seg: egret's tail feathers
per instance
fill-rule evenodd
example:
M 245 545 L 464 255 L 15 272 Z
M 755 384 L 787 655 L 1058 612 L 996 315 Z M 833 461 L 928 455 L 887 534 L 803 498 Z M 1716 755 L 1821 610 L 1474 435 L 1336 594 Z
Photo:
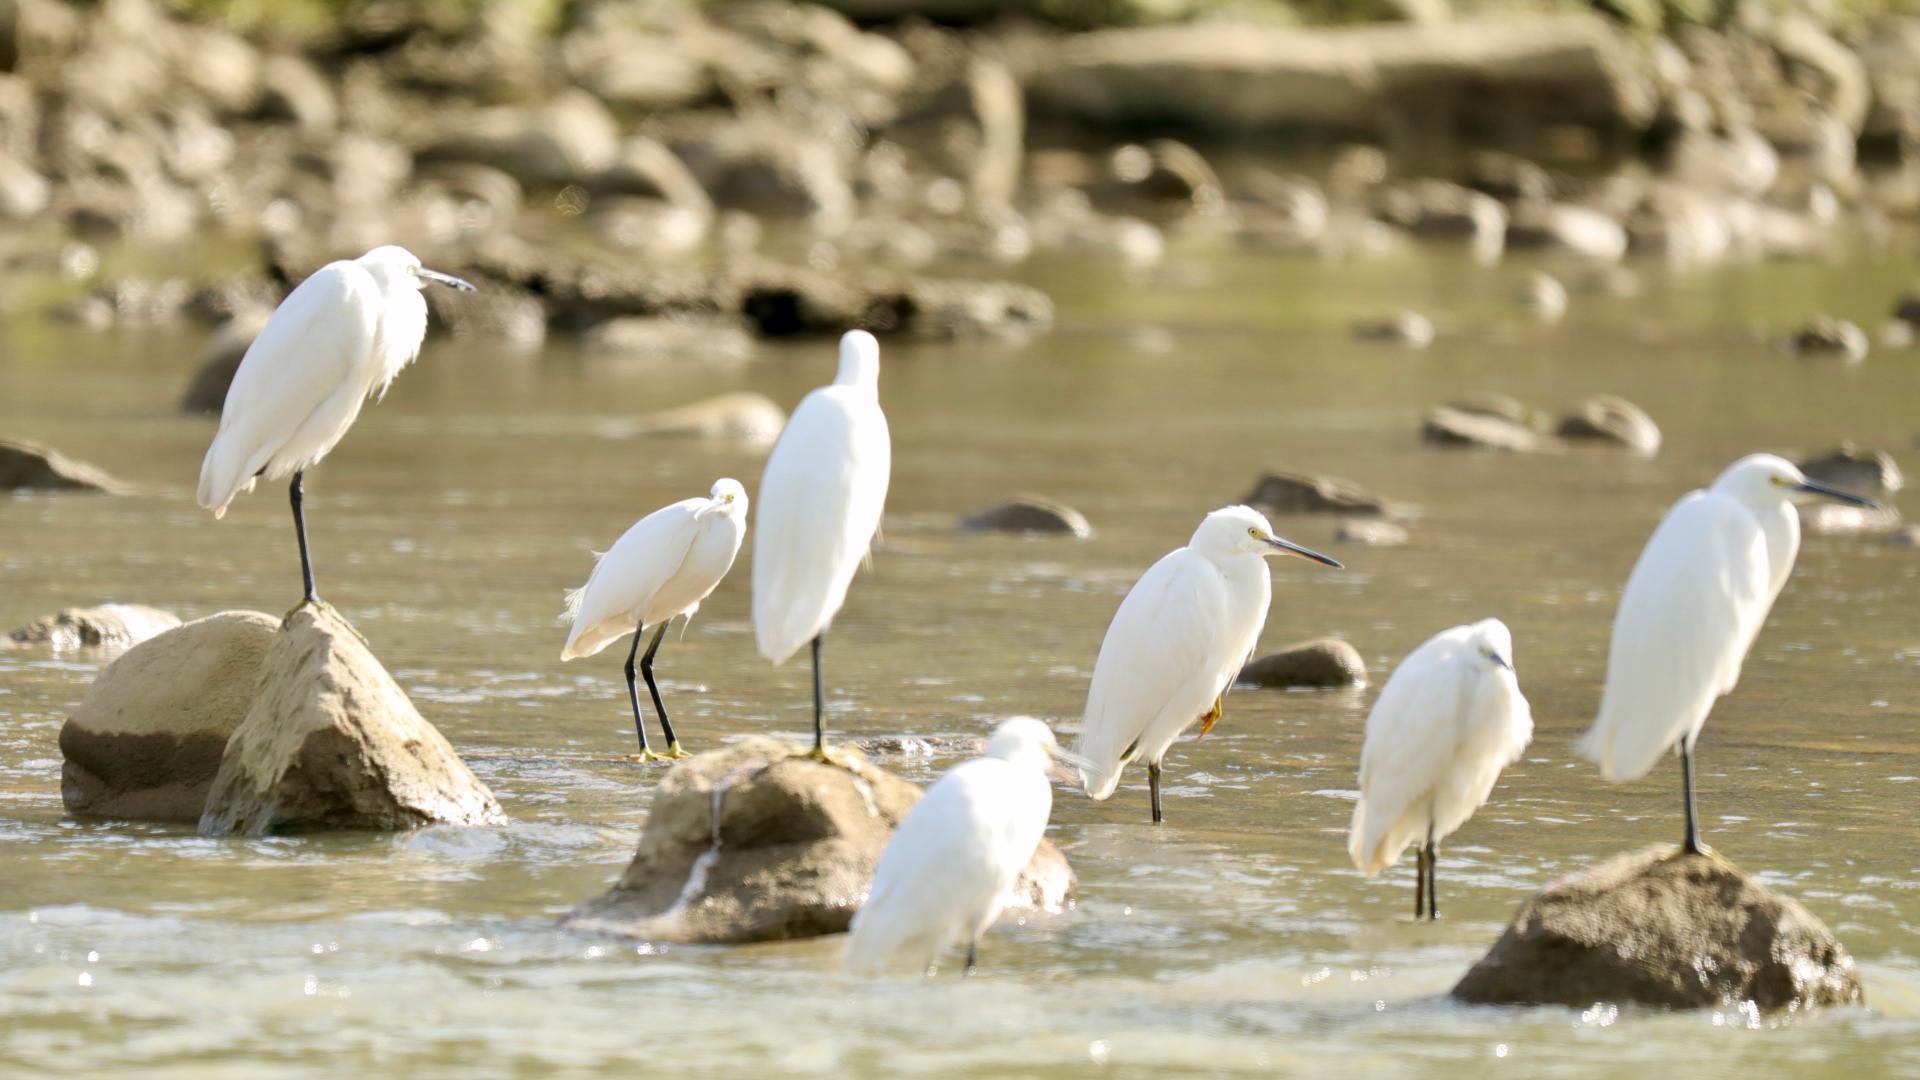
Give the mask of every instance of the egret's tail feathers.
M 1391 859 L 1387 855 L 1388 845 L 1383 837 L 1369 835 L 1367 807 L 1364 798 L 1356 805 L 1350 828 L 1348 843 L 1348 852 L 1354 865 L 1366 877 L 1371 878 L 1397 860 L 1397 851 Z
M 1649 749 L 1621 746 L 1618 724 L 1611 722 L 1603 704 L 1602 712 L 1592 727 L 1576 743 L 1575 750 L 1578 755 L 1598 765 L 1602 776 L 1610 782 L 1623 783 L 1638 779 L 1647 773 L 1670 746 L 1654 746 Z
M 200 506 L 211 511 L 217 520 L 222 518 L 232 500 L 240 494 L 251 490 L 259 474 L 271 457 L 271 449 L 258 453 L 255 460 L 241 460 L 232 440 L 216 436 L 203 461 L 196 497 Z
M 1077 769 L 1083 791 L 1090 798 L 1096 801 L 1103 801 L 1111 797 L 1116 789 L 1124 766 L 1124 762 L 1114 762 L 1110 766 L 1082 757 L 1083 763 Z M 1076 754 L 1083 753 L 1080 748 L 1076 747 Z

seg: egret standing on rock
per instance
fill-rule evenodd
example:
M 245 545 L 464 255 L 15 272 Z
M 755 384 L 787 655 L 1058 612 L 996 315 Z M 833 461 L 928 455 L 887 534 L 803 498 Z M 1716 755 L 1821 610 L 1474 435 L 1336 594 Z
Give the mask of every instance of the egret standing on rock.
M 1614 622 L 1603 698 L 1595 722 L 1577 746 L 1582 755 L 1596 762 L 1608 781 L 1625 782 L 1644 776 L 1663 753 L 1677 749 L 1682 768 L 1686 853 L 1700 853 L 1693 779 L 1693 749 L 1713 703 L 1736 686 L 1747 653 L 1794 565 L 1801 537 L 1794 496 L 1812 494 L 1872 508 L 1873 501 L 1808 480 L 1794 464 L 1773 455 L 1755 454 L 1736 461 L 1707 489 L 1682 496 L 1657 527 L 1629 576 Z
M 867 899 L 853 919 L 846 957 L 850 970 L 864 974 L 903 971 L 928 972 L 946 951 L 963 941 L 967 944 L 966 971 L 975 968 L 979 938 L 999 915 L 1018 876 L 1033 858 L 1050 816 L 1052 796 L 1048 775 L 1053 756 L 1061 755 L 1050 728 L 1034 718 L 1015 717 L 998 725 L 983 755 L 954 767 L 934 783 L 903 819 L 880 857 Z
M 1519 757 L 1533 734 L 1530 708 L 1516 681 L 1510 630 L 1496 618 L 1442 631 L 1409 654 L 1390 676 L 1368 716 L 1360 770 L 1360 797 L 1354 812 L 1348 846 L 1354 863 L 1368 878 L 1395 864 L 1408 845 L 1417 844 L 1415 916 L 1437 919 L 1437 843 L 1460 828 L 1487 799 L 1501 771 Z
M 1185 546 L 1170 553 L 1151 566 L 1124 599 L 1110 625 L 1097 658 L 1076 752 L 1088 762 L 1081 775 L 1085 792 L 1098 801 L 1110 797 L 1126 764 L 1143 757 L 1148 763 L 1152 821 L 1162 822 L 1161 761 L 1180 733 L 1203 719 L 1202 735 L 1220 718 L 1224 692 L 1249 658 L 1265 622 L 1272 590 L 1264 557 L 1281 552 L 1340 569 L 1340 562 L 1276 536 L 1264 516 L 1246 506 L 1232 506 L 1209 513 Z
M 325 457 L 351 427 L 366 399 L 382 395 L 398 373 L 418 356 L 427 326 L 427 307 L 419 291 L 432 282 L 471 292 L 473 286 L 461 279 L 423 268 L 416 256 L 397 246 L 382 246 L 356 259 L 331 262 L 307 278 L 279 305 L 243 357 L 227 393 L 217 434 L 204 460 L 197 493 L 198 504 L 222 518 L 230 502 L 262 477 L 272 481 L 291 475 L 290 498 L 302 567 L 304 604 L 318 603 L 303 514 L 302 474 Z
M 759 652 L 777 665 L 810 642 L 813 662 L 814 756 L 825 758 L 821 642 L 879 528 L 890 478 L 891 448 L 889 427 L 878 400 L 879 346 L 872 334 L 855 329 L 841 338 L 838 371 L 833 383 L 810 392 L 796 408 L 769 456 L 757 496 L 758 518 L 752 568 L 753 619 Z
M 624 671 L 640 748 L 637 760 L 647 761 L 688 756 L 677 741 L 653 674 L 653 662 L 669 622 L 676 617 L 690 618 L 731 568 L 747 529 L 748 502 L 743 486 L 725 477 L 713 484 L 708 498 L 691 498 L 668 505 L 640 519 L 605 553 L 600 555 L 586 585 L 566 593 L 566 616 L 573 624 L 560 658 L 564 661 L 595 654 L 628 633 L 634 634 Z M 646 627 L 658 627 L 639 665 L 666 739 L 666 753 L 657 755 L 649 748 L 636 686 L 635 655 Z

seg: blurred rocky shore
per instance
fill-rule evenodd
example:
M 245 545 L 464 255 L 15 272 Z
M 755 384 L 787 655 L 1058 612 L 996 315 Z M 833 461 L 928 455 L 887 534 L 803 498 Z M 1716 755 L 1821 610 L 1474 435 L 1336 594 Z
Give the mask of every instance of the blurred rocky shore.
M 191 317 L 244 329 L 314 266 L 394 242 L 482 286 L 472 298 L 431 293 L 450 333 L 533 346 L 555 331 L 672 350 L 676 343 L 868 328 L 918 336 L 1039 333 L 1052 322 L 1048 297 L 1018 282 L 1020 262 L 1062 251 L 1150 267 L 1174 244 L 1212 244 L 1357 259 L 1413 243 L 1460 244 L 1485 261 L 1528 248 L 1605 266 L 1638 255 L 1687 264 L 1818 256 L 1885 237 L 1920 201 L 1920 18 L 1755 0 L 1449 7 L 1445 0 L 1331 6 L 1337 24 L 1283 5 L 1247 5 L 1151 25 L 1084 26 L 1089 7 L 1014 0 L 836 0 L 832 3 L 558 0 L 542 3 L 326 3 L 324 19 L 260 18 L 261 8 L 205 2 L 178 10 L 147 0 L 0 0 L 0 256 L 10 273 L 57 273 L 73 284 L 58 313 L 91 326 Z M 161 252 L 167 273 L 119 274 L 114 252 Z M 0 312 L 25 313 L 18 294 L 0 285 Z

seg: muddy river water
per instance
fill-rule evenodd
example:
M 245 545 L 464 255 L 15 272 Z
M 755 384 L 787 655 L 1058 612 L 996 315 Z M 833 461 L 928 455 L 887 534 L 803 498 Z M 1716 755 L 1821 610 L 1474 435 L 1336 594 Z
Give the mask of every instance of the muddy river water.
M 1442 855 L 1442 922 L 1410 921 L 1411 865 L 1367 882 L 1347 862 L 1344 843 L 1369 692 L 1236 692 L 1219 727 L 1169 756 L 1168 825 L 1149 828 L 1143 774 L 1104 804 L 1059 790 L 1052 831 L 1080 877 L 1075 905 L 990 934 L 978 978 L 867 985 L 841 973 L 834 939 L 753 948 L 649 947 L 559 930 L 555 917 L 612 882 L 632 853 L 659 771 L 621 761 L 632 739 L 616 652 L 561 665 L 560 595 L 637 515 L 731 475 L 757 486 L 762 449 L 614 437 L 623 418 L 733 389 L 763 391 L 787 407 L 833 371 L 831 343 L 768 345 L 733 365 L 623 363 L 557 341 L 530 356 L 439 338 L 307 482 L 319 583 L 502 801 L 510 826 L 390 835 L 207 840 L 183 829 L 67 820 L 60 805 L 57 730 L 100 666 L 98 658 L 0 651 L 0 1074 L 144 1067 L 181 1077 L 622 1070 L 916 1074 L 1249 1073 L 1309 1076 L 1920 1075 L 1920 555 L 1873 538 L 1811 538 L 1734 695 L 1717 709 L 1700 745 L 1701 796 L 1707 840 L 1830 923 L 1858 960 L 1871 1006 L 1800 1017 L 1460 1007 L 1444 996 L 1532 889 L 1602 856 L 1679 836 L 1677 768 L 1611 787 L 1571 751 L 1597 703 L 1612 607 L 1638 549 L 1668 503 L 1748 450 L 1821 451 L 1848 437 L 1920 467 L 1920 359 L 1888 350 L 1850 368 L 1785 358 L 1764 340 L 1820 310 L 1874 325 L 1914 274 L 1910 261 L 1752 267 L 1674 276 L 1650 268 L 1636 298 L 1578 293 L 1560 325 L 1540 326 L 1509 299 L 1529 266 L 1484 268 L 1438 253 L 1346 265 L 1209 252 L 1133 277 L 1089 260 L 1028 268 L 1060 307 L 1056 332 L 1029 343 L 889 344 L 880 387 L 896 447 L 884 542 L 828 640 L 832 729 L 856 735 L 982 735 L 998 717 L 1030 712 L 1071 731 L 1107 620 L 1134 577 L 1272 464 L 1344 476 L 1413 507 L 1410 545 L 1382 550 L 1337 543 L 1332 518 L 1277 518 L 1280 533 L 1345 559 L 1344 573 L 1279 562 L 1265 647 L 1332 633 L 1358 644 L 1377 681 L 1434 630 L 1494 614 L 1508 621 L 1538 726 L 1532 747 Z M 205 335 L 192 327 L 90 333 L 16 312 L 0 328 L 0 433 L 43 439 L 140 485 L 130 497 L 0 497 L 0 628 L 66 607 L 118 599 L 196 617 L 237 606 L 279 612 L 298 599 L 298 569 L 282 491 L 246 496 L 217 524 L 191 498 L 212 423 L 172 412 Z M 659 665 L 679 733 L 694 750 L 749 732 L 804 732 L 809 719 L 805 664 L 770 669 L 753 651 L 746 555 Z M 1436 451 L 1417 440 L 1425 406 L 1476 391 L 1501 391 L 1553 411 L 1600 392 L 1639 402 L 1665 429 L 1662 452 L 1509 456 Z M 960 516 L 1022 491 L 1079 507 L 1098 530 L 1087 542 L 960 535 Z M 1354 341 L 1348 323 L 1404 305 L 1433 314 L 1442 335 L 1426 352 Z M 924 783 L 953 759 L 916 756 L 893 764 Z

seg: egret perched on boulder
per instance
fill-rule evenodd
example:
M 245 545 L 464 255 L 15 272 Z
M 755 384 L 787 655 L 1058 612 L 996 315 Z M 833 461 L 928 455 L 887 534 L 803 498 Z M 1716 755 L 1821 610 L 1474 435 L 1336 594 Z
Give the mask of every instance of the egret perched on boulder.
M 1164 556 L 1143 575 L 1121 603 L 1098 653 L 1076 752 L 1086 763 L 1081 775 L 1084 791 L 1097 801 L 1109 798 L 1126 764 L 1143 757 L 1148 765 L 1152 821 L 1163 821 L 1160 786 L 1164 754 L 1179 735 L 1199 721 L 1203 736 L 1221 716 L 1223 695 L 1250 656 L 1266 620 L 1272 590 L 1264 556 L 1282 553 L 1340 569 L 1340 562 L 1275 535 L 1265 516 L 1245 506 L 1230 506 L 1208 514 L 1186 545 Z
M 634 636 L 624 669 L 640 749 L 636 760 L 645 761 L 687 757 L 674 733 L 653 674 L 653 662 L 671 619 L 690 618 L 731 569 L 747 528 L 748 502 L 743 486 L 729 477 L 714 482 L 707 497 L 682 500 L 650 513 L 631 526 L 607 552 L 600 554 L 585 586 L 567 592 L 565 617 L 573 623 L 560 660 L 594 655 L 629 632 Z M 638 669 L 645 681 L 667 743 L 664 754 L 657 754 L 649 747 L 636 686 L 635 656 L 645 630 L 649 625 L 657 628 Z
M 1624 783 L 1645 775 L 1664 752 L 1676 750 L 1681 760 L 1685 819 L 1684 851 L 1700 853 L 1693 778 L 1693 747 L 1715 701 L 1735 688 L 1747 653 L 1793 568 L 1801 538 L 1794 498 L 1810 494 L 1873 508 L 1873 501 L 1809 480 L 1792 463 L 1771 454 L 1754 454 L 1733 463 L 1707 488 L 1684 495 L 1657 526 L 1628 578 L 1614 621 L 1603 697 L 1594 724 L 1577 745 L 1580 753 L 1598 764 L 1607 780 Z
M 1058 749 L 1053 733 L 1044 723 L 1029 717 L 1014 717 L 997 726 L 982 756 L 956 765 L 937 780 L 900 823 L 880 857 L 869 894 L 852 921 L 845 961 L 854 973 L 930 972 L 941 956 L 963 941 L 967 945 L 966 971 L 974 970 L 979 939 L 1000 913 L 1017 878 L 1032 859 L 1048 823 L 1052 802 L 1049 772 L 1053 757 L 1072 758 Z
M 356 259 L 331 262 L 308 277 L 278 306 L 245 354 L 226 394 L 218 432 L 203 462 L 196 501 L 219 519 L 237 494 L 251 490 L 259 477 L 274 481 L 291 475 L 290 498 L 302 568 L 304 605 L 318 603 L 303 514 L 302 474 L 329 454 L 351 426 L 365 401 L 382 395 L 398 373 L 417 357 L 427 328 L 427 307 L 419 291 L 434 282 L 471 292 L 467 281 L 424 268 L 416 256 L 397 246 L 381 246 Z
M 833 383 L 810 392 L 795 409 L 768 458 L 757 497 L 758 517 L 752 569 L 753 620 L 759 652 L 777 665 L 810 642 L 813 662 L 814 756 L 825 759 L 822 641 L 879 529 L 891 472 L 891 443 L 887 421 L 878 401 L 879 346 L 872 334 L 857 330 L 846 333 L 840 341 L 838 373 Z
M 1510 630 L 1499 619 L 1490 619 L 1441 631 L 1409 654 L 1390 676 L 1368 716 L 1359 776 L 1360 796 L 1353 815 L 1348 848 L 1354 863 L 1369 878 L 1395 863 L 1408 846 L 1417 844 L 1415 916 L 1437 919 L 1437 843 L 1456 831 L 1486 802 L 1501 771 L 1520 756 L 1533 734 L 1530 707 L 1516 680 Z

